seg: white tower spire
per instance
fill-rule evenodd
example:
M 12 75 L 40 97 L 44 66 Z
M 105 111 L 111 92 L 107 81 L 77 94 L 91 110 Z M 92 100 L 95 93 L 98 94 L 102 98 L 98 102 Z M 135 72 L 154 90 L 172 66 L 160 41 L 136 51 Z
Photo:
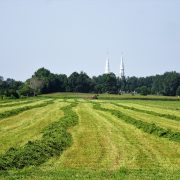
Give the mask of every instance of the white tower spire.
M 125 71 L 124 67 L 123 54 L 121 58 L 120 69 L 120 78 L 126 77 L 125 76 Z
M 107 55 L 106 63 L 105 70 L 105 74 L 109 74 L 110 72 L 109 57 L 109 55 Z

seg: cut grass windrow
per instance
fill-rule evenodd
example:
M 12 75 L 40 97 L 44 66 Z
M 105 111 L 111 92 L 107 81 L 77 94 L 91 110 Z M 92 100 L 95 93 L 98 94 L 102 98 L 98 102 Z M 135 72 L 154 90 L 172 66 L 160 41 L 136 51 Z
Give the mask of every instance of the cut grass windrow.
M 60 118 L 58 121 L 53 123 L 43 130 L 43 134 L 41 140 L 31 141 L 28 142 L 25 146 L 18 149 L 12 148 L 11 148 L 4 154 L 0 156 L 0 170 L 2 171 L 12 169 L 14 168 L 21 169 L 25 167 L 32 166 L 37 166 L 45 162 L 50 158 L 54 156 L 60 155 L 62 152 L 72 144 L 72 138 L 71 134 L 67 132 L 67 129 L 71 127 L 76 125 L 78 122 L 78 115 L 71 109 L 77 105 L 77 103 L 73 103 L 63 108 L 62 109 L 64 113 L 64 117 Z
M 11 110 L 0 113 L 0 120 L 5 118 L 9 118 L 8 117 L 16 115 L 22 112 L 36 108 L 38 108 L 46 106 L 55 102 L 52 100 L 49 101 L 47 101 L 43 103 L 30 106 L 27 106 L 21 107 Z
M 12 107 L 20 105 L 29 104 L 35 101 L 36 100 L 31 100 L 27 101 L 15 103 L 7 104 L 0 104 L 0 108 L 8 107 Z
M 145 121 L 138 120 L 132 117 L 125 114 L 118 110 L 103 108 L 98 103 L 94 103 L 93 107 L 95 108 L 93 109 L 109 112 L 113 115 L 114 115 L 119 118 L 125 121 L 126 123 L 131 124 L 147 133 L 152 134 L 153 134 L 160 137 L 167 138 L 172 141 L 179 142 L 180 142 L 180 132 L 173 132 L 169 129 L 165 129 L 161 127 L 157 126 L 153 123 L 143 122 Z
M 138 112 L 140 112 L 156 116 L 166 118 L 172 120 L 180 121 L 180 117 L 178 116 L 173 115 L 169 114 L 164 114 L 153 111 L 151 111 L 140 109 L 134 107 L 124 106 L 126 105 L 122 105 L 115 103 L 111 103 L 114 105 L 118 107 L 120 107 L 128 110 L 132 110 Z

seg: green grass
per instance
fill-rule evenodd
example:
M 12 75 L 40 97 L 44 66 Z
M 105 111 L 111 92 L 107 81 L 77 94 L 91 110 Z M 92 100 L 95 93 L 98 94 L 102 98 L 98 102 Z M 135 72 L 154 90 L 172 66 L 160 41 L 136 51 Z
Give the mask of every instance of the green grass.
M 8 160 L 4 162 L 8 165 L 7 171 L 0 171 L 0 179 L 98 179 L 180 179 L 180 143 L 169 138 L 163 138 L 157 134 L 146 131 L 129 121 L 136 120 L 140 120 L 145 125 L 154 124 L 153 128 L 157 127 L 164 130 L 168 129 L 173 133 L 175 132 L 180 133 L 180 121 L 172 120 L 171 116 L 159 117 L 160 114 L 179 116 L 180 101 L 171 100 L 161 97 L 147 97 L 151 99 L 146 100 L 142 97 L 137 100 L 129 95 L 118 96 L 116 95 L 101 95 L 99 100 L 90 100 L 91 94 L 56 93 L 51 95 L 50 94 L 37 99 L 37 103 L 41 103 L 50 98 L 54 99 L 54 103 L 46 106 L 22 111 L 0 121 L 0 150 L 1 156 Z M 26 106 L 27 99 L 23 101 L 3 102 L 4 109 L 9 108 L 10 111 Z M 47 152 L 50 146 L 46 142 L 55 142 L 55 147 L 59 147 L 57 151 L 53 154 Z M 64 134 L 67 138 L 62 146 L 60 138 L 62 133 L 61 128 L 65 128 Z M 94 109 L 93 105 L 97 103 L 104 109 Z M 8 151 L 9 147 L 14 147 L 16 151 L 12 150 Z M 15 152 L 16 160 L 12 161 Z M 152 111 L 159 114 L 148 113 Z M 71 106 L 74 102 L 77 106 Z M 122 106 L 129 107 L 124 109 Z M 75 121 L 71 120 L 75 117 Z M 78 124 L 76 118 L 78 116 Z M 28 105 L 32 104 L 29 101 Z M 62 151 L 60 150 L 65 145 Z M 121 106 L 115 106 L 117 104 Z
M 33 99 L 35 100 L 23 101 L 14 102 L 12 103 L 13 102 L 9 103 L 1 104 L 2 107 L 0 107 L 0 113 L 5 112 L 3 111 L 8 111 L 22 107 L 27 106 L 25 105 L 29 106 L 34 105 L 41 103 L 45 101 L 51 100 L 53 99 Z
M 76 103 L 73 103 L 61 109 L 64 111 L 64 117 L 63 117 L 59 120 L 58 121 L 51 124 L 44 129 L 43 130 L 42 138 L 34 141 L 27 141 L 29 142 L 23 146 L 25 147 L 16 148 L 12 147 L 2 155 L 0 157 L 0 171 L 6 171 L 14 168 L 19 169 L 21 169 L 30 166 L 36 166 L 41 164 L 45 162 L 50 158 L 54 156 L 60 155 L 65 149 L 71 145 L 72 141 L 71 135 L 67 132 L 67 129 L 72 126 L 77 124 L 78 122 L 78 116 L 72 111 L 72 107 L 76 106 Z
M 63 116 L 63 111 L 59 109 L 63 107 L 68 104 L 66 103 L 60 103 L 57 101 L 55 101 L 54 104 L 50 104 L 44 107 L 41 107 L 37 109 L 32 109 L 21 113 L 15 116 L 10 117 L 0 121 L 0 143 L 1 141 L 0 148 L 0 153 L 3 153 L 8 150 L 12 146 L 16 148 L 25 144 L 30 140 L 35 140 L 41 138 L 42 135 L 41 130 L 47 126 L 51 123 L 56 121 Z
M 158 116 L 146 113 L 138 111 L 135 111 L 130 108 L 123 108 L 119 106 L 117 106 L 113 103 L 105 103 L 107 104 L 102 104 L 102 107 L 113 109 L 119 110 L 129 116 L 140 120 L 145 122 L 157 124 L 155 125 L 162 127 L 166 129 L 172 129 L 170 130 L 177 132 L 175 131 L 180 131 L 180 121 L 177 121 L 170 119 Z M 136 107 L 136 105 L 133 106 Z
M 106 111 L 126 122 L 126 123 L 134 125 L 135 127 L 142 130 L 147 133 L 156 135 L 157 136 L 167 138 L 170 140 L 179 142 L 180 144 L 180 132 L 174 132 L 170 130 L 172 129 L 166 129 L 156 125 L 155 123 L 151 123 L 143 121 L 140 120 L 126 114 L 119 110 L 110 109 L 101 107 L 100 104 L 95 103 L 94 105 L 94 109 L 102 111 Z
M 138 94 L 133 96 L 134 95 L 128 94 L 119 95 L 109 94 L 99 94 L 99 97 L 97 98 L 104 100 L 147 100 L 145 101 L 149 100 L 164 101 L 179 101 L 180 103 L 180 98 L 175 96 L 157 96 L 153 95 L 143 96 Z M 64 93 L 55 93 L 48 95 L 50 94 L 42 95 L 41 97 L 57 98 L 70 99 L 83 99 L 81 98 L 87 99 L 91 98 L 91 97 L 96 94 L 92 93 L 75 93 L 68 92 Z
M 34 103 L 31 105 L 26 106 L 14 107 L 11 109 L 5 109 L 5 110 L 3 109 L 0 113 L 0 120 L 4 119 L 5 118 L 9 118 L 7 117 L 13 116 L 25 111 L 36 108 L 48 106 L 47 105 L 54 103 L 52 102 L 54 101 L 50 100 L 48 101 L 44 101 L 39 103 L 39 102 L 34 104 Z
M 150 106 L 146 104 L 142 103 L 141 104 L 136 103 L 136 101 L 134 102 L 125 102 L 125 106 L 132 107 L 135 109 L 138 109 L 146 111 L 151 111 L 155 112 L 154 114 L 154 116 L 156 112 L 158 114 L 156 115 L 161 114 L 169 115 L 172 116 L 170 115 L 175 116 L 179 116 L 180 118 L 180 110 L 179 112 L 178 107 L 180 107 L 180 101 L 176 101 L 172 102 L 174 103 L 173 105 L 174 109 L 173 109 L 169 107 L 163 103 L 165 105 L 161 105 L 161 107 Z M 119 102 L 115 104 L 124 105 L 124 102 Z M 158 106 L 158 101 L 157 104 Z M 170 118 L 172 117 L 167 117 Z M 175 117 L 174 119 L 176 119 Z
M 180 109 L 180 101 L 163 101 L 159 100 L 153 101 L 155 100 L 144 101 L 140 100 L 136 100 L 135 103 L 136 105 L 140 105 L 144 107 L 157 108 L 160 110 L 164 109 L 165 110 L 170 110 L 179 111 Z M 132 102 L 134 106 L 134 103 L 130 100 L 128 101 L 127 99 L 125 102 L 127 104 L 132 104 Z M 121 101 L 122 102 L 123 104 L 123 101 Z
M 65 180 L 63 179 L 72 180 L 78 180 L 91 179 L 96 180 L 103 179 L 101 180 L 124 179 L 131 180 L 133 179 L 140 180 L 144 179 L 153 180 L 161 179 L 166 180 L 168 179 L 171 180 L 173 179 L 178 180 L 180 176 L 180 172 L 178 171 L 162 171 L 154 169 L 155 170 L 151 170 L 133 169 L 134 170 L 124 168 L 120 168 L 120 169 L 116 171 L 98 170 L 84 170 L 68 169 L 64 170 L 64 169 L 56 171 L 42 171 L 41 169 L 37 168 L 36 169 L 30 168 L 32 169 L 27 169 L 16 172 L 3 173 L 2 179 L 28 179 L 26 180 L 36 179 L 45 180 L 43 179 L 49 180 L 56 179 Z

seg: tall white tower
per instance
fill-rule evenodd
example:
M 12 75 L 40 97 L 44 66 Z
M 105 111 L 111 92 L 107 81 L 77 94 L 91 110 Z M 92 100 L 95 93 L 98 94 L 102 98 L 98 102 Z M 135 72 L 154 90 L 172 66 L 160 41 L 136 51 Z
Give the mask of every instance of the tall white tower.
M 120 69 L 120 77 L 121 79 L 125 77 L 125 71 L 124 67 L 123 54 L 121 58 Z
M 109 55 L 107 55 L 106 63 L 105 70 L 105 74 L 109 74 L 110 72 L 109 57 Z

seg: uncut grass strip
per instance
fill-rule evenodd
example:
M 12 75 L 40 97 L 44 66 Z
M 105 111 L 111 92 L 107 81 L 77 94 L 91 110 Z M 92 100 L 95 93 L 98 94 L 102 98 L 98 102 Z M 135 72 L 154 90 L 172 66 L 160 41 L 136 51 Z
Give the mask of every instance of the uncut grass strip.
M 124 120 L 125 122 L 133 125 L 137 128 L 142 130 L 147 133 L 155 135 L 159 137 L 167 138 L 168 139 L 172 141 L 179 142 L 180 144 L 180 132 L 173 132 L 169 129 L 165 129 L 161 127 L 157 126 L 153 123 L 150 123 L 139 120 L 136 119 L 121 112 L 122 111 L 112 109 L 104 108 L 101 107 L 100 104 L 96 103 L 94 103 L 93 107 L 94 109 L 104 111 L 109 112 L 113 115 L 114 115 L 120 119 Z
M 131 107 L 127 106 L 114 103 L 111 103 L 114 105 L 118 107 L 121 107 L 125 109 L 132 110 L 138 112 L 140 112 L 152 115 L 161 117 L 166 118 L 171 120 L 180 121 L 180 117 L 178 116 L 173 115 L 169 114 L 164 114 L 153 111 L 151 111 L 140 109 L 133 107 Z
M 32 110 L 31 109 L 43 107 L 53 103 L 55 102 L 51 100 L 43 103 L 31 106 L 20 107 L 20 108 L 15 109 L 7 111 L 0 113 L 0 120 L 6 118 L 11 117 L 9 116 L 13 116 L 28 110 Z
M 25 167 L 32 166 L 37 166 L 45 162 L 50 158 L 54 156 L 58 156 L 61 155 L 64 150 L 71 146 L 72 142 L 72 138 L 71 134 L 67 131 L 69 127 L 75 126 L 78 122 L 78 116 L 72 109 L 77 106 L 77 103 L 71 103 L 71 104 L 67 106 L 62 108 L 62 109 L 64 113 L 64 117 L 60 118 L 59 121 L 53 123 L 47 127 L 42 131 L 42 138 L 39 140 L 34 141 L 30 141 L 23 147 L 18 148 L 20 149 L 11 148 L 4 154 L 0 156 L 0 171 L 4 171 L 16 168 L 17 169 L 21 169 Z

